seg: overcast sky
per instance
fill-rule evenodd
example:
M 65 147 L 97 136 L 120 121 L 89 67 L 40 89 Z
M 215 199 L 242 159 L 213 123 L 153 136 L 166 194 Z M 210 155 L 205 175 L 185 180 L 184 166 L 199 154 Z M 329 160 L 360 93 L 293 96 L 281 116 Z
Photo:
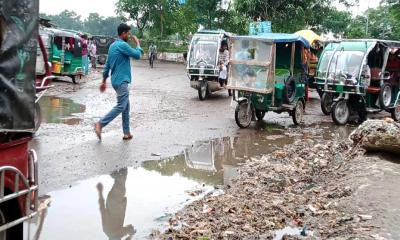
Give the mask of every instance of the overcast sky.
M 115 16 L 115 2 L 118 0 L 40 0 L 40 12 L 48 14 L 57 14 L 66 9 L 71 10 L 76 12 L 84 18 L 85 18 L 90 14 L 88 13 L 96 12 L 103 16 Z M 360 3 L 358 7 L 354 7 L 352 10 L 354 14 L 360 14 L 365 11 L 368 7 L 368 2 L 371 8 L 378 7 L 380 0 L 359 0 Z M 345 8 L 338 7 L 343 10 Z

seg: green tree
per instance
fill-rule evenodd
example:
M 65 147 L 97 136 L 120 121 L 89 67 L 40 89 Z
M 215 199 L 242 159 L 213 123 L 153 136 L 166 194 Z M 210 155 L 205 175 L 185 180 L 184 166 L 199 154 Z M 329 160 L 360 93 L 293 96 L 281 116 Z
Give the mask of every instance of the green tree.
M 332 33 L 336 35 L 337 37 L 340 36 L 344 36 L 348 30 L 349 26 L 349 25 L 352 21 L 352 13 L 347 11 L 340 11 L 335 8 L 332 8 L 327 11 L 322 20 L 320 25 L 317 28 L 320 32 L 325 33 Z
M 301 29 L 313 27 L 316 28 L 320 27 L 321 23 L 325 17 L 330 12 L 333 7 L 330 0 L 234 0 L 234 6 L 236 10 L 251 19 L 255 21 L 259 20 L 263 21 L 267 20 L 273 22 L 273 31 L 278 32 L 293 32 Z M 357 0 L 340 0 L 340 2 L 347 5 L 351 5 L 357 2 Z
M 103 34 L 103 29 L 104 17 L 101 16 L 97 13 L 90 13 L 88 17 L 83 23 L 85 32 L 88 32 L 94 35 L 98 35 Z
M 81 16 L 74 12 L 74 11 L 65 10 L 60 13 L 61 14 L 55 15 L 51 15 L 41 14 L 40 16 L 44 18 L 48 19 L 56 25 L 61 28 L 74 30 L 81 31 L 83 30 L 83 24 L 81 20 Z
M 137 28 L 139 32 L 139 36 L 143 36 L 144 29 L 148 27 L 151 22 L 151 13 L 156 9 L 155 7 L 158 1 L 156 0 L 118 0 L 116 4 L 117 9 L 117 13 L 121 15 L 128 15 L 130 19 L 134 21 Z

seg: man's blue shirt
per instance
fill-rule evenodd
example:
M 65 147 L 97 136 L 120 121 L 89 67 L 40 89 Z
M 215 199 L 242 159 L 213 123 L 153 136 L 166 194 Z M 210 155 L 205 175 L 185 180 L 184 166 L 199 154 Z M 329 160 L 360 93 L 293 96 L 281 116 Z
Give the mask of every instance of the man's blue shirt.
M 103 74 L 103 79 L 107 79 L 111 70 L 111 80 L 113 88 L 117 88 L 123 83 L 131 83 L 131 69 L 130 58 L 140 59 L 142 54 L 143 54 L 143 50 L 139 47 L 133 48 L 126 42 L 120 39 L 111 44 L 109 49 L 107 62 L 106 63 Z

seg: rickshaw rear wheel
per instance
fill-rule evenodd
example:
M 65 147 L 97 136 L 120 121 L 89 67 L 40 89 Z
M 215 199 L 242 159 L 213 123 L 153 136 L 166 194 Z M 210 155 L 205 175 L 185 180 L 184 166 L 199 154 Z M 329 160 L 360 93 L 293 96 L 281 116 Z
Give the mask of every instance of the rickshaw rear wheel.
M 266 112 L 264 111 L 256 110 L 255 113 L 256 117 L 258 121 L 262 121 L 264 119 Z
M 379 103 L 382 109 L 383 109 L 387 110 L 390 104 L 391 104 L 392 96 L 392 88 L 390 84 L 387 83 L 382 86 L 381 91 L 379 95 Z
M 239 102 L 235 110 L 235 120 L 237 124 L 240 128 L 246 128 L 250 126 L 252 120 L 253 114 L 251 104 L 249 108 L 249 103 L 246 101 L 241 101 L 243 102 Z
M 393 119 L 397 122 L 400 122 L 400 105 L 398 105 L 394 108 L 393 108 L 390 110 L 392 119 Z
M 37 103 L 35 103 L 35 110 L 34 125 L 35 123 L 34 130 L 35 132 L 39 129 L 42 121 L 42 118 L 40 105 L 37 101 Z
M 321 101 L 321 108 L 322 112 L 326 115 L 330 115 L 332 110 L 333 98 L 334 98 L 332 93 L 323 92 L 322 94 Z
M 200 100 L 203 101 L 206 99 L 207 95 L 207 88 L 208 88 L 207 84 L 208 86 L 207 82 L 203 81 L 201 83 L 200 81 L 200 86 L 198 90 L 198 95 Z
M 299 100 L 296 105 L 294 109 L 293 109 L 291 113 L 293 121 L 295 125 L 299 125 L 303 123 L 304 121 L 304 105 L 302 101 L 300 100 Z
M 332 109 L 332 113 L 331 113 L 333 121 L 338 125 L 343 125 L 347 124 L 348 121 L 350 116 L 350 110 L 346 100 L 342 99 L 344 100 L 339 100 L 339 101 L 333 104 Z

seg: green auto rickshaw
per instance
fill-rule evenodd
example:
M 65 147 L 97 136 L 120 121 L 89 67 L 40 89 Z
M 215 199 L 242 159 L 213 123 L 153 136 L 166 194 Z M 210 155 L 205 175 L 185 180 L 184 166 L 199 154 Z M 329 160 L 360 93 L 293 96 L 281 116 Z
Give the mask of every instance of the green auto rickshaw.
M 367 113 L 378 113 L 384 111 L 390 112 L 393 120 L 400 121 L 400 42 L 383 40 L 343 40 L 331 47 L 330 53 L 325 53 L 318 67 L 317 82 L 321 87 L 325 95 L 329 94 L 333 98 L 331 108 L 331 115 L 334 122 L 339 125 L 343 125 L 347 123 L 352 113 L 357 113 L 361 122 L 367 119 Z
M 58 29 L 50 28 L 40 28 L 40 34 L 45 44 L 49 58 L 49 61 L 52 65 L 52 73 L 57 76 L 66 76 L 70 77 L 75 84 L 77 83 L 79 78 L 83 75 L 82 56 L 81 38 L 75 33 Z
M 248 127 L 253 119 L 262 120 L 268 111 L 273 111 L 278 113 L 287 112 L 291 115 L 295 124 L 301 124 L 303 120 L 305 105 L 305 84 L 307 77 L 308 62 L 306 57 L 310 47 L 308 41 L 298 35 L 290 34 L 267 33 L 256 36 L 239 36 L 231 38 L 230 75 L 228 83 L 228 89 L 234 90 L 234 100 L 238 103 L 235 112 L 235 119 L 237 124 L 240 128 L 244 128 Z

